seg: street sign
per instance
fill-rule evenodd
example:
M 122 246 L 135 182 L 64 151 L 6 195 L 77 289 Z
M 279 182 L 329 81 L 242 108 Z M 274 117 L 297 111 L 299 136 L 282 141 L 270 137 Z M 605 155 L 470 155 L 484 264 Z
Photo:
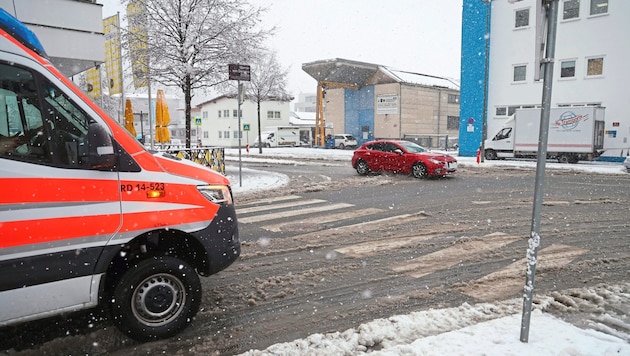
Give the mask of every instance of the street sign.
M 244 123 L 243 126 L 243 131 L 250 131 L 250 124 L 246 123 Z
M 250 73 L 250 66 L 248 65 L 232 64 L 228 64 L 229 76 L 229 80 L 236 80 L 249 81 L 251 80 Z
M 197 126 L 201 126 L 202 124 L 202 122 L 201 117 L 195 117 L 195 125 Z

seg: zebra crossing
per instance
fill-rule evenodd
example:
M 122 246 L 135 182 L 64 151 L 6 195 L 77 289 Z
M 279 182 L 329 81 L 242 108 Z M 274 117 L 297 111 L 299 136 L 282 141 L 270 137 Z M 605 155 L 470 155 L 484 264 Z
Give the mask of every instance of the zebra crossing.
M 269 232 L 295 233 L 297 239 L 319 236 L 320 230 L 328 224 L 335 224 L 334 230 L 338 234 L 360 230 L 370 225 L 379 226 L 396 220 L 419 219 L 426 218 L 420 214 L 401 214 L 381 217 L 387 213 L 387 209 L 369 208 L 357 209 L 353 203 L 331 203 L 323 199 L 306 199 L 300 196 L 293 195 L 251 202 L 237 208 L 240 224 L 256 224 L 260 228 Z M 523 237 L 497 232 L 483 236 L 470 236 L 459 238 L 455 243 L 434 252 L 400 262 L 391 262 L 387 267 L 393 272 L 418 279 L 423 278 L 434 273 L 453 268 L 523 239 Z M 526 259 L 522 258 L 491 273 L 466 283 L 457 289 L 462 293 L 482 301 L 490 301 L 509 297 L 522 290 L 525 279 Z M 365 258 L 391 252 L 421 243 L 444 237 L 444 233 L 434 232 L 402 237 L 395 236 L 348 244 L 335 248 L 335 252 L 354 258 Z M 588 251 L 564 244 L 554 244 L 540 250 L 538 270 L 550 270 L 563 267 Z

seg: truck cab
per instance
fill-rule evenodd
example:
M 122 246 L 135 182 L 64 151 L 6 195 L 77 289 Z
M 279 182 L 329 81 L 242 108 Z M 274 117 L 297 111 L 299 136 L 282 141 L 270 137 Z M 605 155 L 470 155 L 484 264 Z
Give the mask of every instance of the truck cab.
M 491 160 L 502 158 L 514 158 L 514 118 L 513 116 L 506 121 L 501 129 L 492 137 L 494 138 L 484 141 L 484 155 L 486 159 Z
M 0 187 L 0 327 L 93 307 L 102 304 L 110 308 L 112 321 L 124 334 L 141 341 L 171 337 L 185 328 L 199 309 L 201 298 L 200 276 L 209 276 L 226 268 L 238 258 L 240 251 L 237 220 L 228 178 L 205 167 L 164 154 L 150 153 L 116 121 L 111 118 L 51 65 L 42 46 L 32 32 L 4 10 L 0 8 Z

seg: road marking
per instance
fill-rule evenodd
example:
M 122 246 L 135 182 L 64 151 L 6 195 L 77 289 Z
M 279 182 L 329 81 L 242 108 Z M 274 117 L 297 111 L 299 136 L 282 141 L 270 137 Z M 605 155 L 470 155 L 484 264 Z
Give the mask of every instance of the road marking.
M 359 258 L 377 254 L 382 252 L 397 249 L 412 244 L 428 240 L 443 235 L 439 234 L 429 234 L 429 235 L 405 237 L 405 238 L 396 237 L 388 239 L 371 241 L 353 245 L 337 249 L 335 251 L 351 257 Z
M 382 209 L 372 208 L 366 208 L 368 209 L 354 210 L 349 212 L 332 214 L 319 217 L 314 217 L 303 219 L 296 221 L 282 223 L 263 226 L 262 228 L 268 231 L 274 232 L 287 231 L 300 231 L 300 232 L 321 230 L 322 225 L 331 222 L 335 222 L 375 214 L 383 211 Z
M 383 222 L 399 220 L 403 223 L 424 219 L 426 219 L 426 216 L 421 214 L 405 214 L 396 216 L 350 225 L 346 225 L 339 227 L 297 235 L 292 237 L 295 241 L 303 241 L 306 243 L 310 243 L 315 240 L 320 244 L 331 244 L 334 246 L 338 246 L 340 237 L 349 234 L 361 234 L 366 231 L 375 230 L 383 227 Z
M 241 205 L 242 206 L 246 206 L 262 204 L 266 204 L 280 201 L 293 200 L 303 198 L 300 196 L 292 195 L 288 195 L 286 196 L 272 197 L 255 201 L 251 201 L 245 204 Z
M 460 239 L 455 245 L 403 263 L 393 266 L 393 270 L 417 278 L 419 278 L 443 269 L 447 269 L 464 261 L 472 258 L 480 254 L 494 250 L 512 242 L 522 238 L 517 236 L 509 235 L 501 233 L 495 233 L 486 236 L 466 239 Z
M 339 209 L 355 206 L 354 205 L 345 203 L 339 203 L 337 204 L 333 204 L 310 208 L 302 209 L 266 214 L 252 216 L 250 217 L 238 218 L 238 223 L 251 223 L 258 222 L 275 219 L 290 217 L 295 216 Z M 268 208 L 277 209 L 275 206 Z M 298 205 L 296 204 L 292 204 L 291 207 Z M 315 201 L 310 201 L 311 204 Z
M 526 280 L 525 276 L 526 268 L 526 257 L 520 260 L 511 264 L 500 270 L 470 282 L 468 286 L 460 289 L 465 294 L 484 301 L 491 301 L 508 298 L 523 289 Z M 563 267 L 579 256 L 587 252 L 587 250 L 561 244 L 554 244 L 538 252 L 537 272 L 543 272 L 546 270 Z M 537 273 L 537 279 L 541 277 Z
M 274 210 L 278 209 L 308 205 L 326 202 L 326 200 L 316 199 L 312 199 L 310 200 L 305 200 L 301 201 L 284 203 L 280 204 L 267 205 L 257 206 L 246 208 L 241 208 L 236 210 L 237 214 L 244 214 L 256 212 Z

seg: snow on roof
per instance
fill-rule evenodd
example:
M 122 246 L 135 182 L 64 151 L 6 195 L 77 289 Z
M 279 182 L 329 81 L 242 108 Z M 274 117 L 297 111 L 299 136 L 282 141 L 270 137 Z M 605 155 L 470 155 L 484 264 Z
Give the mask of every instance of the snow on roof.
M 400 82 L 425 86 L 446 88 L 456 90 L 460 90 L 460 84 L 456 81 L 449 78 L 405 71 L 385 67 L 381 67 L 382 70 L 393 78 Z

